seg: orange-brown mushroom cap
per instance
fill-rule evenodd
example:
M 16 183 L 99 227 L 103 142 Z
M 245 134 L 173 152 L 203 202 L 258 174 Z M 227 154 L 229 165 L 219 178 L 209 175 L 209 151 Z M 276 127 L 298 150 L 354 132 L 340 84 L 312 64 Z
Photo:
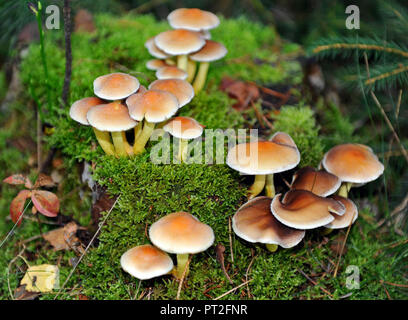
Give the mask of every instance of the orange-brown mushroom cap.
M 168 21 L 171 27 L 175 29 L 187 29 L 196 31 L 213 29 L 218 26 L 220 22 L 217 16 L 213 13 L 195 8 L 180 8 L 171 12 L 168 16 Z
M 166 66 L 157 70 L 156 75 L 157 79 L 179 79 L 183 80 L 187 79 L 188 75 L 187 72 L 177 67 L 173 66 Z
M 131 96 L 127 98 L 126 103 L 128 107 L 130 117 L 135 120 L 140 121 L 145 119 L 149 122 L 156 123 L 161 122 L 168 119 L 176 113 L 179 107 L 178 101 L 174 95 L 166 91 L 160 90 L 148 90 L 143 93 L 138 93 Z
M 180 116 L 172 119 L 167 122 L 165 126 L 163 126 L 163 130 L 170 133 L 173 136 L 180 139 L 194 139 L 202 135 L 203 131 L 203 126 L 194 119 L 189 117 L 184 117 Z
M 200 34 L 196 32 L 183 29 L 178 29 L 176 30 L 171 30 L 165 31 L 156 36 L 154 39 L 156 46 L 161 50 L 171 55 L 183 55 L 198 51 L 205 45 L 205 41 Z
M 120 100 L 126 98 L 137 91 L 140 85 L 138 79 L 130 75 L 123 73 L 113 73 L 101 76 L 95 79 L 93 83 L 95 95 L 103 99 L 108 100 Z
M 240 237 L 249 242 L 256 243 L 254 242 L 279 245 L 284 248 L 290 248 L 296 246 L 304 237 L 305 231 L 291 228 L 278 221 L 271 213 L 270 209 L 272 198 L 262 196 L 252 199 L 240 207 L 232 219 L 232 226 L 235 233 Z
M 171 55 L 158 48 L 156 44 L 155 43 L 154 37 L 152 37 L 145 42 L 145 46 L 150 54 L 154 57 L 160 59 L 166 59 L 170 57 L 171 57 Z
M 167 252 L 177 254 L 192 254 L 204 251 L 212 245 L 214 241 L 214 234 L 212 228 L 201 222 L 194 216 L 186 212 L 176 212 L 165 216 L 154 223 L 152 225 L 149 230 L 149 237 L 154 245 Z
M 257 141 L 246 143 L 238 144 L 230 149 L 227 156 L 226 164 L 235 170 L 246 174 L 259 175 L 272 174 L 289 170 L 295 167 L 300 162 L 300 154 L 297 148 L 286 144 L 278 143 L 271 141 Z
M 333 214 L 334 220 L 325 226 L 326 228 L 333 229 L 337 229 L 349 227 L 350 223 L 354 223 L 358 217 L 358 211 L 357 207 L 354 203 L 354 202 L 347 198 L 337 195 L 333 195 L 329 198 L 331 198 L 341 203 L 342 203 L 345 208 L 345 213 L 342 215 Z
M 290 227 L 303 230 L 306 229 L 312 229 L 326 225 L 333 221 L 335 217 L 330 213 L 334 213 L 341 215 L 345 213 L 345 207 L 339 202 L 332 199 L 318 196 L 309 191 L 303 190 L 291 190 L 286 193 L 282 201 L 281 200 L 281 194 L 277 194 L 271 202 L 271 210 L 273 215 L 282 223 Z
M 87 118 L 90 125 L 101 131 L 107 131 L 112 132 L 125 131 L 130 129 L 136 126 L 138 122 L 132 119 L 129 115 L 128 108 L 122 104 L 118 102 L 114 102 L 97 106 L 90 109 L 87 114 Z
M 178 79 L 160 79 L 156 80 L 149 85 L 149 89 L 159 90 L 163 90 L 171 93 L 176 96 L 179 103 L 180 108 L 189 103 L 193 99 L 194 95 L 194 90 L 190 83 L 184 80 Z
M 329 150 L 324 156 L 322 162 L 323 167 L 329 172 L 339 177 L 343 182 L 360 183 L 366 183 L 377 179 L 384 172 L 384 167 L 377 157 L 368 146 L 357 144 L 341 144 L 343 145 L 338 145 Z
M 292 190 L 306 190 L 310 191 L 319 196 L 326 197 L 336 192 L 340 188 L 341 184 L 341 180 L 336 176 L 323 170 L 317 170 L 311 167 L 304 167 L 297 171 L 293 176 L 291 187 Z
M 89 125 L 86 115 L 87 115 L 87 113 L 92 107 L 106 103 L 102 99 L 95 97 L 87 97 L 74 102 L 70 108 L 70 112 L 69 113 L 71 118 L 76 121 L 82 124 L 83 125 Z
M 164 67 L 169 66 L 164 60 L 156 59 L 152 59 L 148 61 L 147 61 L 146 65 L 147 69 L 156 71 Z
M 123 269 L 130 274 L 135 277 L 142 280 L 149 279 L 163 275 L 169 273 L 173 268 L 173 262 L 169 255 L 157 248 L 151 245 L 141 245 L 130 249 L 124 253 L 121 257 L 120 262 Z
M 204 62 L 209 62 L 213 61 L 218 60 L 224 57 L 227 53 L 228 52 L 225 46 L 215 41 L 210 40 L 206 40 L 206 42 L 203 48 L 189 56 L 191 60 L 195 61 Z

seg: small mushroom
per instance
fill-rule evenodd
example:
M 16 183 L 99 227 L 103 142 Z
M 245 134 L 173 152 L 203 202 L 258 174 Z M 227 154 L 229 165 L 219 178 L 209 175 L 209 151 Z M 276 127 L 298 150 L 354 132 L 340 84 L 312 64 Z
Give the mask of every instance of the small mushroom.
M 188 60 L 188 54 L 195 52 L 199 50 L 205 45 L 205 41 L 198 32 L 182 29 L 178 29 L 176 30 L 171 30 L 165 31 L 156 36 L 154 39 L 156 46 L 161 50 L 170 55 L 177 56 L 177 67 L 187 72 Z
M 329 150 L 324 156 L 322 162 L 324 169 L 340 178 L 343 183 L 339 191 L 339 195 L 347 198 L 348 192 L 352 186 L 360 185 L 375 180 L 383 174 L 384 166 L 378 159 L 370 147 L 360 144 L 341 144 L 343 145 L 338 145 Z
M 194 216 L 186 212 L 174 212 L 163 217 L 151 225 L 149 232 L 149 237 L 153 244 L 162 250 L 169 253 L 177 254 L 177 266 L 174 274 L 177 278 L 181 278 L 187 265 L 189 254 L 195 254 L 206 250 L 214 243 L 214 234 L 211 227 L 201 222 Z
M 163 126 L 163 130 L 170 133 L 173 136 L 181 140 L 179 142 L 178 160 L 179 159 L 184 162 L 187 158 L 187 148 L 188 140 L 197 138 L 201 136 L 203 132 L 203 126 L 194 119 L 189 117 L 183 117 L 179 116 L 174 118 L 170 120 Z
M 98 131 L 106 131 L 111 132 L 112 138 L 116 153 L 119 156 L 124 156 L 128 155 L 129 150 L 127 149 L 125 140 L 124 139 L 124 132 L 135 127 L 138 123 L 130 117 L 128 110 L 122 103 L 116 101 L 111 103 L 96 106 L 90 109 L 87 114 L 87 119 L 91 126 L 95 127 Z
M 169 273 L 174 268 L 173 262 L 169 255 L 161 250 L 151 245 L 147 244 L 134 247 L 126 251 L 121 257 L 120 262 L 123 270 L 135 277 L 141 280 L 151 279 L 152 278 L 161 276 Z
M 169 92 L 173 94 L 177 99 L 179 103 L 180 108 L 189 103 L 193 99 L 194 95 L 194 90 L 190 83 L 184 80 L 176 79 L 163 79 L 161 80 L 156 80 L 149 85 L 149 90 L 161 90 Z
M 121 100 L 126 98 L 132 94 L 138 91 L 140 84 L 137 78 L 127 74 L 123 73 L 112 73 L 105 75 L 101 76 L 95 79 L 93 83 L 94 91 L 95 95 L 102 99 L 107 100 L 114 101 Z
M 172 28 L 177 29 L 185 29 L 194 31 L 198 31 L 209 30 L 215 28 L 219 25 L 220 21 L 218 17 L 214 14 L 208 11 L 201 10 L 196 8 L 180 8 L 173 11 L 169 14 L 167 18 L 169 23 Z
M 341 203 L 342 203 L 345 208 L 345 213 L 342 215 L 333 214 L 334 220 L 325 226 L 325 228 L 332 229 L 336 229 L 345 228 L 349 226 L 351 224 L 355 222 L 358 217 L 358 211 L 357 207 L 354 203 L 354 202 L 347 198 L 337 195 L 333 195 L 329 198 L 331 198 Z
M 218 60 L 223 58 L 227 54 L 227 50 L 224 45 L 214 41 L 210 40 L 206 40 L 205 46 L 198 51 L 190 55 L 190 59 L 193 61 L 201 62 L 195 79 L 193 85 L 196 94 L 201 91 L 205 84 L 210 62 Z
M 278 132 L 273 136 L 271 141 L 261 141 L 238 144 L 228 151 L 226 164 L 233 169 L 246 174 L 255 175 L 255 181 L 249 190 L 249 200 L 258 195 L 265 187 L 267 196 L 272 198 L 275 194 L 275 189 L 273 179 L 273 174 L 289 170 L 297 166 L 300 160 L 300 154 L 295 144 L 288 134 L 282 132 Z
M 172 66 L 166 66 L 161 68 L 156 71 L 156 77 L 159 79 L 177 79 L 186 80 L 188 75 L 186 74 L 188 73 L 183 70 L 179 69 L 178 67 Z
M 305 230 L 317 228 L 331 223 L 334 219 L 332 213 L 339 215 L 343 215 L 345 212 L 345 208 L 343 204 L 333 199 L 318 196 L 309 191 L 303 190 L 290 190 L 285 195 L 281 202 L 281 194 L 277 194 L 273 199 L 271 203 L 271 211 L 275 218 L 285 225 L 297 229 Z
M 98 105 L 104 104 L 105 102 L 99 98 L 95 97 L 89 97 L 78 100 L 70 107 L 70 111 L 69 113 L 71 118 L 76 121 L 84 125 L 90 125 L 88 121 L 86 116 L 88 111 L 92 108 Z M 109 133 L 105 131 L 101 131 L 94 127 L 92 127 L 94 131 L 96 137 L 100 145 L 106 154 L 111 155 L 115 155 L 115 149 L 111 141 Z
M 304 237 L 305 231 L 291 228 L 278 221 L 272 214 L 270 210 L 272 198 L 267 197 L 256 197 L 240 207 L 232 219 L 232 226 L 234 231 L 238 236 L 247 241 L 253 243 L 265 243 L 268 250 L 272 252 L 277 251 L 278 245 L 284 248 L 290 248 L 296 246 Z
M 131 96 L 125 101 L 129 110 L 129 114 L 132 119 L 139 121 L 144 121 L 142 131 L 135 140 L 133 150 L 135 155 L 142 153 L 146 144 L 150 138 L 151 134 L 152 134 L 156 123 L 162 122 L 168 119 L 176 113 L 179 107 L 178 99 L 172 94 L 166 91 L 160 90 L 149 90 L 143 93 L 138 93 Z
M 306 190 L 310 191 L 319 196 L 326 197 L 336 192 L 340 188 L 341 184 L 341 180 L 336 176 L 323 170 L 317 170 L 311 167 L 304 167 L 297 171 L 293 176 L 291 186 L 291 190 Z
M 165 60 L 156 59 L 152 59 L 148 61 L 147 60 L 146 67 L 147 69 L 156 71 L 160 69 L 161 68 L 169 66 L 171 66 L 164 61 Z

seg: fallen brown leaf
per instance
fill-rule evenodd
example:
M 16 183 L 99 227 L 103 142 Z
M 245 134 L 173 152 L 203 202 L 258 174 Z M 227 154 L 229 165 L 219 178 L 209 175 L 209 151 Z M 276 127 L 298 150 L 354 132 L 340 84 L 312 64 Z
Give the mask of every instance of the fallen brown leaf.
M 260 93 L 258 87 L 255 85 L 247 82 L 239 81 L 232 79 L 228 77 L 224 77 L 221 82 L 220 86 L 220 90 L 225 92 L 232 98 L 238 101 L 232 107 L 237 110 L 241 111 L 249 108 L 251 103 L 256 102 L 260 97 Z

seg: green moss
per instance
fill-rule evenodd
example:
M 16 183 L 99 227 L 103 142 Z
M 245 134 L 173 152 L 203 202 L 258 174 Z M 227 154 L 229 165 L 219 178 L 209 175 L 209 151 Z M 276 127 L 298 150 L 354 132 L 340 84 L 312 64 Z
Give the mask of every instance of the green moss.
M 299 166 L 303 167 L 308 165 L 313 166 L 317 166 L 323 155 L 324 147 L 319 137 L 319 127 L 316 123 L 313 110 L 309 107 L 300 105 L 298 106 L 286 106 L 282 107 L 279 113 L 276 117 L 274 124 L 276 130 L 288 133 L 294 140 L 301 154 L 301 160 Z

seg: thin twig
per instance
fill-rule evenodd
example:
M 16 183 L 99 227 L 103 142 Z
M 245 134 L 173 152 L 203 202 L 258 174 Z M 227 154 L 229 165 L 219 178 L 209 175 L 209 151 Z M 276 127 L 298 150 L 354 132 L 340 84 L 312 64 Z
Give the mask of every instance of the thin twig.
M 228 218 L 229 222 L 229 236 L 230 248 L 231 258 L 231 262 L 234 263 L 234 258 L 233 247 L 232 238 L 231 217 Z
M 400 108 L 402 99 L 402 89 L 400 89 L 399 92 L 398 101 L 397 103 L 395 115 L 396 119 L 398 119 L 399 115 Z
M 257 256 L 258 255 L 253 255 L 253 250 L 251 250 L 253 256 L 251 261 L 250 262 L 246 271 L 245 278 L 247 282 L 248 280 L 248 278 L 249 272 L 254 261 Z M 248 298 L 252 297 L 251 296 L 250 289 L 249 290 L 249 286 L 247 283 L 247 290 Z
M 65 43 L 65 72 L 63 88 L 62 95 L 62 100 L 65 107 L 68 103 L 68 99 L 70 90 L 70 86 L 72 70 L 72 63 L 71 40 L 71 15 L 70 0 L 64 0 L 63 14 L 64 18 Z
M 243 286 L 247 284 L 253 280 L 254 279 L 250 279 L 250 280 L 244 282 L 232 289 L 219 296 L 214 299 L 214 300 L 218 300 L 231 293 Z
M 73 274 L 77 267 L 79 265 L 83 258 L 86 254 L 88 250 L 91 246 L 99 233 L 101 229 L 107 220 L 116 204 L 121 196 L 120 194 L 116 199 L 105 218 L 99 226 L 97 230 L 91 240 L 82 254 L 72 269 L 64 283 L 54 298 L 54 300 L 56 300 Z
M 318 284 L 304 272 L 302 271 L 304 270 L 298 269 L 297 268 L 298 272 L 299 272 L 308 280 L 315 286 L 317 286 L 325 293 L 331 298 L 333 298 L 333 295 L 327 290 L 321 286 L 318 286 Z

